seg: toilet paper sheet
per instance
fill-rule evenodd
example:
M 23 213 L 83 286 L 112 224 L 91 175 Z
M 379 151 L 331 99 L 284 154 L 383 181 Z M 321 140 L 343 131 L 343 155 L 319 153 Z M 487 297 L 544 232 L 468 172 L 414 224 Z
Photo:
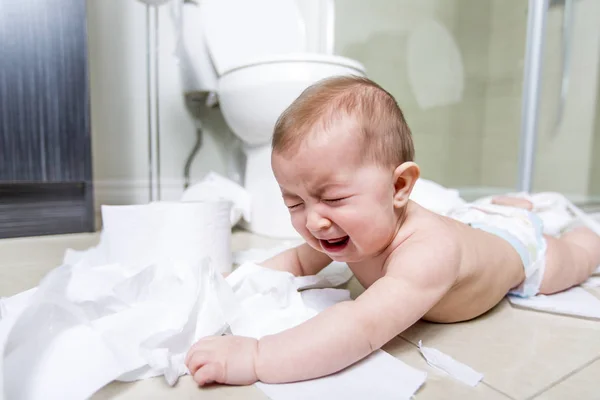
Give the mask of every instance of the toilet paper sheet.
M 600 299 L 599 299 L 581 287 L 574 287 L 565 291 L 551 295 L 539 295 L 528 298 L 522 298 L 515 296 L 508 296 L 510 303 L 520 308 L 531 309 L 555 314 L 600 320 Z
M 476 371 L 470 367 L 458 361 L 446 354 L 436 349 L 423 346 L 421 341 L 419 341 L 418 346 L 421 353 L 426 360 L 428 364 L 446 373 L 456 379 L 474 388 L 483 378 L 483 374 Z

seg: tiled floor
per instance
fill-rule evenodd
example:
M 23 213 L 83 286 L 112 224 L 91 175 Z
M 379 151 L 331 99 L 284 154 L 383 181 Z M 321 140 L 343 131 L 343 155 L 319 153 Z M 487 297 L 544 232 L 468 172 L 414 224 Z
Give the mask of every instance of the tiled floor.
M 427 382 L 417 394 L 415 399 L 581 399 L 600 399 L 600 322 L 540 313 L 513 308 L 505 301 L 485 315 L 470 322 L 447 325 L 420 322 L 383 348 L 409 365 L 428 372 Z M 48 271 L 59 264 L 66 248 L 84 249 L 97 244 L 98 234 L 81 234 L 44 237 L 0 240 L 0 296 L 9 296 L 35 286 Z M 189 377 L 185 377 L 173 388 L 168 387 L 162 379 L 152 379 L 131 384 L 113 383 L 96 394 L 94 399 L 156 399 L 160 398 L 241 399 L 266 399 L 265 395 L 254 387 L 215 387 L 199 390 Z M 419 339 L 426 346 L 437 348 L 484 374 L 484 380 L 475 389 L 454 380 L 428 365 L 416 349 Z M 252 247 L 269 247 L 279 243 L 238 231 L 233 237 L 232 251 Z M 353 279 L 348 286 L 355 297 L 363 290 Z M 590 289 L 599 299 L 600 289 Z

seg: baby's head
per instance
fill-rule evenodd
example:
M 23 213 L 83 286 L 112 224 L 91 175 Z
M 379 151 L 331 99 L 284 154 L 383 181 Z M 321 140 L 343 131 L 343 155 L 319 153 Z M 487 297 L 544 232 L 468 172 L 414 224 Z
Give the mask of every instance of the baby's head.
M 334 260 L 356 262 L 370 258 L 384 251 L 394 238 L 401 224 L 411 190 L 419 174 L 419 169 L 413 161 L 414 151 L 410 130 L 393 96 L 372 81 L 358 77 L 336 77 L 323 80 L 308 88 L 283 112 L 276 124 L 273 137 L 272 167 L 295 228 L 311 246 L 326 253 Z

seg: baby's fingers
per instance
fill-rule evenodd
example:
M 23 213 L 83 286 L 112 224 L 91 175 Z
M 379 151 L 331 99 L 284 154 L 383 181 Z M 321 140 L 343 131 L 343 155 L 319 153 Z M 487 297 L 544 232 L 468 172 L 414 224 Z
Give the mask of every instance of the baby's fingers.
M 185 363 L 191 375 L 195 375 L 198 370 L 205 365 L 210 363 L 211 359 L 210 354 L 204 351 L 199 351 L 199 350 L 192 353 L 188 354 L 188 358 Z
M 217 363 L 211 363 L 204 365 L 200 368 L 193 374 L 194 380 L 197 384 L 201 386 L 215 382 L 222 382 L 221 369 Z
M 193 354 L 199 351 L 206 351 L 210 349 L 214 340 L 215 337 L 206 337 L 201 339 L 193 345 L 191 347 L 188 351 L 187 355 L 186 356 L 184 362 L 187 366 Z

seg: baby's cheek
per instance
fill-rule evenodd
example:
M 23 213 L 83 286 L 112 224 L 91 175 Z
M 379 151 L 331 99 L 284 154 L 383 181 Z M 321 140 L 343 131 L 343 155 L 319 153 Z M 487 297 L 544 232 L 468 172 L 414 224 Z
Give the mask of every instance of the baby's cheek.
M 363 229 L 363 235 L 371 244 L 371 245 L 376 247 L 384 242 L 388 242 L 390 237 L 394 233 L 393 216 L 389 216 L 383 213 L 379 213 L 377 214 L 372 214 L 370 223 Z
M 302 232 L 306 230 L 306 228 L 305 219 L 298 213 L 291 213 L 291 219 L 292 225 L 295 229 L 297 231 L 302 234 Z
M 292 215 L 292 220 L 291 218 L 292 225 L 297 232 L 308 242 L 312 239 L 313 241 L 314 239 L 306 227 L 306 223 L 304 218 L 299 217 Z

